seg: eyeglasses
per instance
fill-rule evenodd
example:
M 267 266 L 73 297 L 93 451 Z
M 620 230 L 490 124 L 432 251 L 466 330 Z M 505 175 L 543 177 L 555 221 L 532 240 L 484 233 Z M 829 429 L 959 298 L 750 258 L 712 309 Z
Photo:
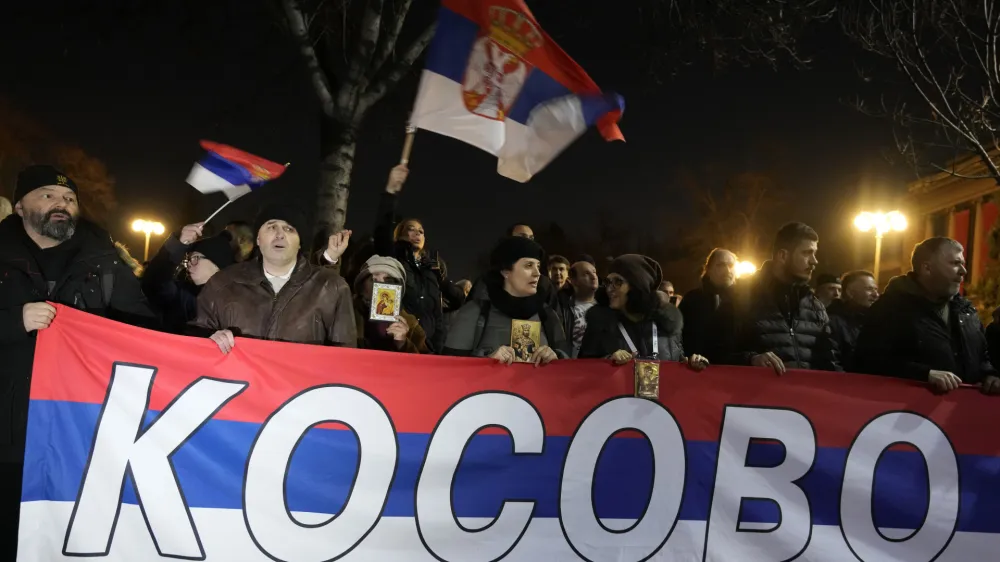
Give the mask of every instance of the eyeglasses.
M 604 280 L 605 287 L 612 287 L 617 289 L 622 287 L 626 282 L 623 278 L 619 277 L 609 277 Z
M 185 267 L 192 267 L 197 265 L 205 256 L 198 254 L 188 254 L 181 264 Z

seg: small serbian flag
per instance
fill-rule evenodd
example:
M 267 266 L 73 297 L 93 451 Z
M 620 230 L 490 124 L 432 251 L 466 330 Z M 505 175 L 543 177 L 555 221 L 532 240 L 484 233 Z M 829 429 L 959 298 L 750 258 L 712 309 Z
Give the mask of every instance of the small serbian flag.
M 442 0 L 436 34 L 430 47 L 411 119 L 413 126 L 455 138 L 498 156 L 498 174 L 523 183 L 542 169 L 594 124 L 606 140 L 625 140 L 617 124 L 625 108 L 621 96 L 602 92 L 586 73 L 542 30 L 522 0 Z
M 270 181 L 277 178 L 285 171 L 286 166 L 259 157 L 223 144 L 202 140 L 200 143 L 206 154 L 200 161 L 195 163 L 186 181 L 202 193 L 223 192 L 231 202 Z

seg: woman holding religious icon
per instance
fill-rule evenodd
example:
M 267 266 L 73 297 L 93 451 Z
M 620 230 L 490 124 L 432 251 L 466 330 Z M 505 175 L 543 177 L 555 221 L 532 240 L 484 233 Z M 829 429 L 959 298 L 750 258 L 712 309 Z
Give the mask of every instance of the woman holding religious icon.
M 485 277 L 488 299 L 468 302 L 458 311 L 451 326 L 445 346 L 445 354 L 488 357 L 506 365 L 519 362 L 545 365 L 554 360 L 569 358 L 569 344 L 558 315 L 547 303 L 549 296 L 538 290 L 544 251 L 535 241 L 521 237 L 507 237 L 500 241 L 491 254 L 491 270 Z
M 372 301 L 375 284 L 398 285 L 405 298 L 407 273 L 402 264 L 394 258 L 375 255 L 369 258 L 362 267 L 355 280 L 354 303 L 358 337 L 358 348 L 407 353 L 429 353 L 426 343 L 426 336 L 416 317 L 406 311 L 402 306 L 394 322 L 371 319 Z M 383 314 L 393 308 L 383 299 L 375 303 L 378 314 Z
M 392 168 L 387 185 L 379 204 L 373 237 L 375 253 L 382 256 L 391 256 L 402 264 L 406 273 L 405 281 L 406 285 L 402 306 L 418 319 L 426 334 L 428 347 L 431 352 L 440 353 L 445 341 L 446 333 L 442 304 L 442 297 L 454 309 L 464 303 L 464 292 L 446 279 L 446 268 L 437 253 L 432 254 L 426 250 L 426 241 L 423 223 L 412 218 L 397 223 L 396 213 L 398 197 L 408 175 L 408 169 L 404 164 Z
M 623 365 L 635 359 L 653 359 L 661 361 L 682 361 L 697 372 L 708 366 L 708 360 L 698 354 L 685 357 L 681 337 L 683 322 L 682 315 L 676 307 L 660 299 L 656 291 L 662 280 L 662 270 L 656 261 L 648 257 L 635 254 L 626 254 L 612 261 L 609 274 L 605 282 L 608 304 L 595 306 L 587 313 L 587 327 L 579 354 L 579 358 L 609 358 L 617 365 Z

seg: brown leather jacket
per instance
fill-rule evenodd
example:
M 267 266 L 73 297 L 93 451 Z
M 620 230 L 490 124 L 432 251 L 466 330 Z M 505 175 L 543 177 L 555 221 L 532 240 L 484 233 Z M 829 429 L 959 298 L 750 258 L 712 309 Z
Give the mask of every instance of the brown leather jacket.
M 195 326 L 212 331 L 228 329 L 238 336 L 300 343 L 349 347 L 357 347 L 357 335 L 351 293 L 347 283 L 332 269 L 312 265 L 304 258 L 300 257 L 289 280 L 276 295 L 264 275 L 262 264 L 258 259 L 233 265 L 215 274 L 199 293 Z

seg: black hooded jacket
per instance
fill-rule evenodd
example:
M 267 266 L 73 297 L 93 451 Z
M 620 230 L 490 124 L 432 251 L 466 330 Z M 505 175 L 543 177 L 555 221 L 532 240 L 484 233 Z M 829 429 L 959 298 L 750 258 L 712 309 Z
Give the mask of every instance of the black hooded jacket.
M 958 376 L 966 383 L 973 384 L 981 382 L 987 376 L 996 376 L 997 372 L 990 362 L 985 335 L 976 310 L 970 301 L 958 295 L 946 302 L 935 303 L 928 299 L 912 273 L 894 278 L 888 284 L 885 292 L 870 309 L 858 339 L 854 364 L 861 372 L 922 381 L 927 381 L 930 370 L 948 371 Z
M 704 356 L 712 362 L 718 362 L 721 358 L 720 324 L 722 320 L 719 313 L 724 303 L 728 303 L 731 298 L 732 292 L 731 288 L 721 289 L 714 286 L 707 276 L 702 276 L 702 287 L 694 289 L 685 294 L 678 307 L 684 318 L 683 337 L 683 348 L 689 355 L 698 354 Z
M 773 263 L 765 262 L 757 275 L 736 284 L 736 297 L 722 313 L 729 328 L 725 334 L 727 352 L 723 363 L 749 365 L 753 355 L 771 351 L 780 358 L 787 368 L 841 371 L 835 342 L 832 341 L 827 310 L 806 284 L 785 284 L 778 281 L 773 274 Z
M 596 305 L 587 312 L 587 326 L 578 358 L 607 358 L 619 350 L 631 351 L 619 327 L 619 322 L 625 329 L 642 358 L 649 358 L 652 354 L 652 327 L 655 322 L 657 329 L 657 360 L 662 361 L 681 361 L 686 356 L 682 341 L 683 317 L 679 310 L 672 305 L 668 304 L 655 311 L 642 321 L 634 322 L 630 320 L 623 314 L 605 305 Z
M 53 254 L 44 250 L 46 268 L 40 267 L 39 258 L 44 252 L 27 236 L 21 217 L 15 214 L 0 222 L 0 355 L 3 359 L 4 368 L 0 377 L 0 461 L 19 460 L 23 455 L 29 389 L 36 334 L 26 332 L 23 323 L 23 306 L 29 303 L 49 301 L 79 309 L 86 312 L 141 326 L 155 327 L 154 316 L 131 269 L 121 260 L 108 233 L 83 220 L 79 220 L 74 237 L 58 246 Z M 60 272 L 57 278 L 46 278 L 45 269 Z
M 442 299 L 447 299 L 450 309 L 458 309 L 466 300 L 462 290 L 447 280 L 443 264 L 435 264 L 429 259 L 424 258 L 417 260 L 408 241 L 394 241 L 397 196 L 389 193 L 382 193 L 379 205 L 373 237 L 375 254 L 392 257 L 400 261 L 406 270 L 407 276 L 402 306 L 417 318 L 427 337 L 427 344 L 431 352 L 439 354 L 443 351 L 447 329 L 444 320 Z

